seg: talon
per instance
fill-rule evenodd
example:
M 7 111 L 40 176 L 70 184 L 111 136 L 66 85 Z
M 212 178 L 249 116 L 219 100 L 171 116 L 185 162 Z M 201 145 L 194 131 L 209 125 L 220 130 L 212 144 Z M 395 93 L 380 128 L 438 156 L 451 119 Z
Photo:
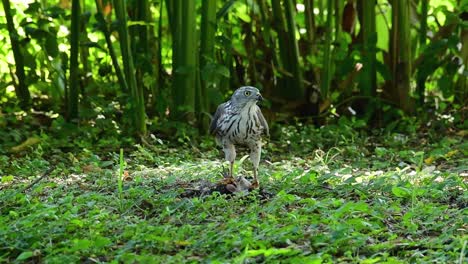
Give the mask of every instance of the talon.
M 254 179 L 251 185 L 251 188 L 254 189 L 255 189 L 259 188 L 259 183 L 257 179 Z
M 236 183 L 234 178 L 232 177 L 225 177 L 225 178 L 221 180 L 221 183 L 226 185 L 230 184 L 234 184 Z

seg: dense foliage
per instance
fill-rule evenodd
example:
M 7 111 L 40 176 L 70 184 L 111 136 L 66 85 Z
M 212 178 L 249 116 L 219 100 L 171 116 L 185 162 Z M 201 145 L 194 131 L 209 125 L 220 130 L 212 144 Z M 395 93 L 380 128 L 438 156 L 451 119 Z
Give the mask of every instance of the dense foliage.
M 11 113 L 21 107 L 25 110 L 32 109 L 57 118 L 56 113 L 70 121 L 87 120 L 99 114 L 96 109 L 110 108 L 123 114 L 113 118 L 124 131 L 146 135 L 148 123 L 151 132 L 159 128 L 160 122 L 167 119 L 187 121 L 205 131 L 208 117 L 233 89 L 246 84 L 259 87 L 267 100 L 270 120 L 283 120 L 291 115 L 314 117 L 319 124 L 337 115 L 358 115 L 378 125 L 421 110 L 433 109 L 438 112 L 462 108 L 466 100 L 468 83 L 466 66 L 468 59 L 467 33 L 468 5 L 467 0 L 403 0 L 293 1 L 264 0 L 236 1 L 148 1 L 68 0 L 58 1 L 3 1 L 5 16 L 0 18 L 4 26 L 0 30 L 3 45 L 0 66 L 0 93 L 2 112 Z

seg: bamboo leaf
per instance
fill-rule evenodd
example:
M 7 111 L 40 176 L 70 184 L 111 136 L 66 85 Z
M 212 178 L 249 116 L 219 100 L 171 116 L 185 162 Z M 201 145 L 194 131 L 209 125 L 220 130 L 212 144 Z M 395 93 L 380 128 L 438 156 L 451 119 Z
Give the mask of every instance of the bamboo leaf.
M 221 9 L 216 13 L 216 19 L 218 20 L 225 16 L 232 7 L 236 2 L 236 0 L 230 0 L 226 2 L 225 3 Z

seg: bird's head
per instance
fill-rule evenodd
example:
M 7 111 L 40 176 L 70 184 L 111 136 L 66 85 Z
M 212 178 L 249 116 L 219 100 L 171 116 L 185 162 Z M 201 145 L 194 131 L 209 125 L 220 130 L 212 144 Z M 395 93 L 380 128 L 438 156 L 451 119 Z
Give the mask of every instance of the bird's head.
M 264 100 L 258 89 L 254 87 L 250 86 L 245 86 L 238 88 L 234 93 L 231 98 L 231 101 L 236 105 L 242 107 L 249 105 L 249 106 L 255 104 L 259 101 L 260 101 Z

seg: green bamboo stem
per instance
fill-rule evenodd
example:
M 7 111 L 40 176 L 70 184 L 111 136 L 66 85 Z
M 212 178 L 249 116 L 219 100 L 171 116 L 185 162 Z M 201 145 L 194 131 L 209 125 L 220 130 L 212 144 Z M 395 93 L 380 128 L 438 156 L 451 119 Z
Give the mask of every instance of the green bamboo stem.
M 79 44 L 79 57 L 82 69 L 83 74 L 81 80 L 81 87 L 86 87 L 89 83 L 89 79 L 93 76 L 86 73 L 91 72 L 90 67 L 90 62 L 89 57 L 90 54 L 89 49 L 89 45 L 83 45 Z M 87 31 L 87 27 L 88 19 L 85 19 L 85 16 L 82 16 L 82 14 L 86 14 L 86 1 L 80 0 L 80 8 L 79 29 L 79 33 L 80 43 L 87 43 L 91 42 L 88 36 Z M 86 101 L 86 97 L 82 89 L 82 99 Z
M 157 29 L 157 36 L 155 42 L 156 47 L 155 48 L 155 57 L 156 61 L 153 66 L 154 77 L 155 79 L 155 85 L 151 86 L 153 109 L 157 109 L 157 100 L 159 96 L 158 88 L 163 86 L 163 82 L 161 74 L 162 66 L 162 50 L 163 24 L 162 26 L 163 19 L 163 15 L 164 1 L 161 0 L 159 3 L 160 4 L 159 9 L 159 15 Z
M 24 68 L 24 60 L 19 39 L 19 36 L 16 30 L 14 23 L 9 0 L 2 0 L 3 5 L 6 19 L 7 23 L 7 27 L 14 57 L 16 70 L 15 75 L 14 81 L 17 80 L 17 84 L 15 81 L 15 89 L 16 95 L 20 103 L 20 107 L 24 110 L 28 110 L 30 108 L 31 98 L 29 90 L 26 83 L 26 78 Z
M 457 92 L 456 90 L 457 95 L 455 96 L 455 100 L 461 104 L 466 104 L 466 100 L 468 99 L 468 78 L 464 77 L 466 78 L 459 78 L 456 87 L 459 87 Z M 467 30 L 466 28 L 461 30 L 460 35 L 461 43 L 463 43 L 462 48 L 460 52 L 464 65 L 468 65 L 468 28 Z M 465 20 L 466 23 L 468 20 Z
M 420 31 L 419 40 L 421 47 L 425 46 L 427 37 L 427 29 L 428 31 L 427 23 L 429 4 L 429 0 L 421 0 L 421 6 L 420 27 Z
M 326 27 L 325 25 L 326 30 L 326 34 L 324 46 L 324 50 L 323 67 L 321 77 L 320 90 L 321 88 L 321 96 L 324 98 L 328 98 L 330 88 L 332 72 L 331 50 L 333 38 L 332 35 L 332 27 L 334 4 L 334 0 L 327 0 L 327 10 Z
M 174 25 L 172 32 L 173 36 L 173 97 L 174 109 L 178 118 L 187 113 L 194 113 L 196 100 L 197 89 L 197 80 L 196 76 L 198 47 L 196 32 L 196 16 L 195 0 L 175 0 L 173 3 L 173 14 L 171 14 Z M 185 117 L 189 118 L 190 115 Z
M 245 26 L 241 26 L 242 28 L 243 34 L 245 34 L 245 36 L 244 41 L 243 39 L 245 49 L 248 57 L 248 61 L 250 62 L 247 66 L 247 71 L 250 83 L 254 85 L 258 85 L 258 80 L 257 69 L 255 61 L 256 55 L 256 51 L 254 35 L 253 28 L 253 24 L 252 22 L 252 26 L 247 27 Z
M 361 80 L 359 84 L 361 95 L 368 96 L 375 95 L 376 91 L 376 45 L 377 36 L 376 27 L 376 23 L 375 18 L 376 14 L 375 10 L 376 4 L 376 0 L 362 0 L 362 24 L 361 24 L 363 47 L 362 53 L 363 57 L 363 65 L 361 77 Z
M 182 79 L 182 90 L 184 91 L 183 98 L 183 103 L 186 107 L 186 111 L 191 112 L 195 111 L 195 97 L 197 86 L 196 76 L 197 68 L 198 45 L 196 21 L 196 9 L 195 0 L 183 0 L 183 5 L 179 6 L 182 8 L 182 37 L 181 50 L 182 48 L 181 58 L 182 58 L 179 70 L 179 75 Z
M 222 58 L 222 63 L 228 67 L 230 73 L 234 73 L 233 59 L 234 55 L 233 48 L 231 47 L 222 52 L 217 53 L 218 56 Z M 229 14 L 227 14 L 224 18 L 225 21 L 228 26 L 224 27 L 224 30 L 223 35 L 224 35 L 226 39 L 232 39 L 233 35 L 232 31 L 232 25 L 227 22 L 231 19 L 229 19 Z M 224 87 L 228 88 L 231 86 L 231 82 L 235 81 L 235 73 L 230 75 L 234 78 L 225 77 L 227 76 L 222 76 L 220 82 L 220 87 L 224 88 Z M 213 107 L 217 107 L 217 105 L 210 105 Z
M 344 5 L 345 0 L 335 0 L 335 16 L 334 14 L 335 20 L 335 39 L 338 40 L 341 38 L 343 13 Z M 372 3 L 375 0 L 371 0 Z
M 133 2 L 132 8 L 134 16 L 133 15 L 132 20 L 140 22 L 141 24 L 130 27 L 129 30 L 131 38 L 130 41 L 132 48 L 135 70 L 137 86 L 142 94 L 143 98 L 148 98 L 143 93 L 146 91 L 152 91 L 156 83 L 145 84 L 144 79 L 144 75 L 154 76 L 152 61 L 153 61 L 154 55 L 153 50 L 149 47 L 153 45 L 150 42 L 151 36 L 154 36 L 154 31 L 151 25 L 151 18 L 150 5 L 148 0 L 140 0 Z M 153 98 L 152 104 L 155 105 L 154 100 L 157 98 Z
M 262 30 L 262 34 L 267 46 L 272 47 L 274 46 L 271 35 L 270 30 L 271 32 L 270 19 L 269 14 L 269 10 L 267 5 L 266 0 L 257 0 L 259 8 L 259 11 L 263 28 Z
M 392 72 L 393 82 L 391 94 L 395 95 L 394 99 L 403 110 L 408 113 L 413 111 L 411 104 L 410 95 L 411 57 L 411 47 L 410 24 L 410 2 L 406 0 L 392 0 L 392 28 L 393 32 L 392 37 L 393 46 L 392 50 L 394 59 Z
M 72 3 L 71 26 L 70 49 L 70 64 L 69 69 L 70 73 L 69 80 L 69 89 L 67 105 L 67 118 L 69 121 L 78 118 L 79 91 L 79 64 L 78 60 L 80 43 L 79 39 L 80 35 L 80 15 L 81 11 L 80 4 L 80 0 L 73 0 Z
M 200 56 L 199 60 L 200 70 L 202 70 L 211 62 L 215 61 L 214 54 L 215 43 L 216 25 L 216 14 L 217 0 L 206 0 L 202 2 L 201 26 L 200 51 Z M 209 83 L 201 79 L 200 92 L 199 90 L 198 103 L 199 106 L 196 112 L 200 113 L 207 112 L 210 104 L 208 95 L 207 91 L 209 87 Z M 201 118 L 200 122 L 202 131 L 207 125 L 209 120 L 204 120 L 204 118 Z M 202 116 L 207 116 L 205 115 L 201 115 Z
M 100 27 L 105 38 L 106 44 L 108 48 L 111 59 L 117 78 L 118 81 L 122 91 L 127 92 L 128 92 L 128 86 L 125 79 L 121 68 L 119 64 L 115 50 L 112 43 L 111 36 L 108 26 L 108 24 L 105 19 L 102 10 L 99 0 L 95 0 L 96 7 L 97 13 L 96 17 L 97 21 L 101 24 L 101 27 Z
M 292 99 L 302 98 L 304 94 L 303 77 L 300 62 L 298 45 L 296 39 L 296 27 L 294 19 L 295 16 L 294 11 L 293 2 L 289 0 L 284 1 L 284 12 L 280 0 L 272 0 L 273 19 L 275 28 L 279 36 L 278 40 L 280 60 L 279 67 L 284 69 L 288 72 L 292 73 L 294 77 L 286 76 L 282 76 L 282 89 L 278 92 L 282 97 Z
M 114 5 L 118 24 L 119 38 L 126 81 L 130 90 L 131 98 L 131 111 L 133 115 L 134 127 L 137 133 L 141 135 L 146 135 L 146 124 L 145 107 L 142 87 L 137 86 L 134 66 L 127 24 L 126 4 L 124 0 L 114 0 Z
M 299 97 L 303 97 L 304 93 L 303 79 L 303 75 L 301 67 L 301 63 L 299 53 L 298 43 L 296 39 L 296 31 L 295 12 L 295 8 L 294 4 L 292 0 L 288 0 L 283 2 L 286 15 L 287 28 L 290 56 L 289 54 L 291 60 L 289 70 L 293 73 L 294 77 L 294 82 L 296 89 L 295 94 L 299 94 Z
M 177 113 L 177 109 L 183 101 L 181 99 L 184 95 L 184 90 L 180 91 L 182 84 L 182 78 L 178 77 L 177 76 L 181 59 L 181 52 L 182 34 L 181 30 L 182 26 L 182 7 L 181 9 L 182 1 L 180 0 L 169 0 L 171 3 L 166 2 L 166 6 L 171 27 L 172 43 L 172 99 L 173 97 L 172 107 Z
M 318 18 L 319 22 L 318 24 L 322 23 L 323 25 L 325 18 L 324 14 L 325 8 L 324 1 L 329 1 L 327 0 L 316 0 L 318 1 L 317 6 L 319 11 Z
M 305 0 L 305 24 L 307 36 L 308 48 L 308 54 L 312 54 L 314 50 L 315 30 L 316 30 L 315 25 L 315 17 L 313 12 L 314 6 L 314 0 Z
M 421 11 L 420 22 L 419 43 L 419 48 L 422 53 L 423 50 L 426 46 L 427 33 L 428 27 L 427 29 L 428 8 L 428 4 L 429 0 L 421 0 Z M 421 106 L 424 104 L 425 96 L 425 84 L 426 76 L 425 76 L 421 78 L 419 78 L 418 77 L 416 91 L 417 89 L 418 101 L 419 105 Z
M 264 41 L 263 59 L 259 60 L 260 59 L 255 58 L 255 63 L 267 65 L 263 71 L 262 76 L 263 79 L 271 79 L 275 75 L 274 70 L 279 68 L 275 66 L 280 65 L 277 50 L 276 38 L 273 37 L 272 22 L 272 15 L 268 4 L 266 0 L 257 0 L 261 21 L 260 25 L 257 30 L 261 32 L 262 37 Z M 264 85 L 262 92 L 267 95 L 273 94 L 275 89 L 274 85 Z

